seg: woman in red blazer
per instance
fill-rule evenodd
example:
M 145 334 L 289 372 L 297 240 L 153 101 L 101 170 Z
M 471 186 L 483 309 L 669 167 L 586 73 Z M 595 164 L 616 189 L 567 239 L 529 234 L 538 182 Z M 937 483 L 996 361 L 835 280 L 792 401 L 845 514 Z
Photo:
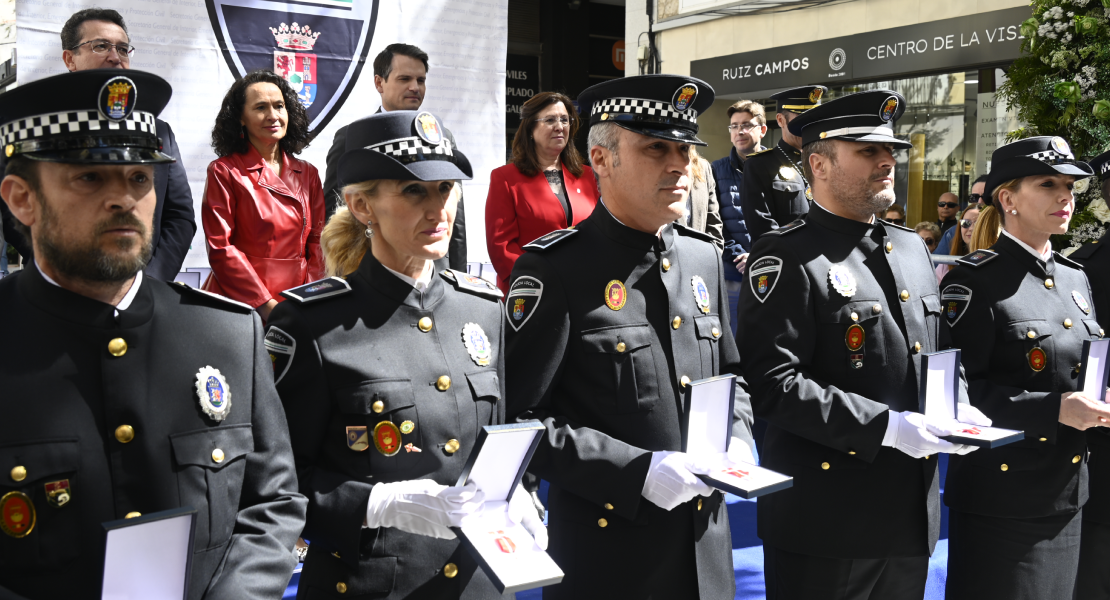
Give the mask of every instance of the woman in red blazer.
M 512 143 L 513 156 L 511 163 L 492 171 L 485 211 L 487 250 L 497 274 L 498 287 L 507 294 L 510 275 L 516 260 L 523 252 L 524 245 L 552 231 L 569 227 L 582 221 L 591 214 L 600 197 L 592 170 L 583 164 L 582 158 L 572 142 L 581 122 L 569 98 L 561 93 L 543 92 L 530 98 L 522 107 L 521 124 Z

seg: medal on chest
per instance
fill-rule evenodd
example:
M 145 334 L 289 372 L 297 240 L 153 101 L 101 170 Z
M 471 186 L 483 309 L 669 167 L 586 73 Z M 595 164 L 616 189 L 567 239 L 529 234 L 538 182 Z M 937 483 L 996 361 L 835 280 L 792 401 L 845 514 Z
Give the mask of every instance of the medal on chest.
M 1071 294 L 1073 300 L 1076 304 L 1085 314 L 1089 315 L 1091 310 L 1089 305 L 1085 298 L 1077 291 L 1072 290 Z
M 201 408 L 209 417 L 218 422 L 224 420 L 228 415 L 231 405 L 231 393 L 226 379 L 219 370 L 207 365 L 198 371 L 195 385 Z
M 691 280 L 691 284 L 695 302 L 703 314 L 708 314 L 711 309 L 711 305 L 709 292 L 707 286 L 704 281 L 700 276 L 694 275 Z
M 853 296 L 857 290 L 856 280 L 850 271 L 844 266 L 840 264 L 835 264 L 830 268 L 828 276 L 829 281 L 833 289 L 841 295 L 849 298 Z
M 468 323 L 463 326 L 462 333 L 463 342 L 471 359 L 479 366 L 487 366 L 491 363 L 492 349 L 488 339 L 481 326 L 475 323 Z
M 376 425 L 373 431 L 373 439 L 376 449 L 382 454 L 386 456 L 394 456 L 401 450 L 401 433 L 397 426 L 389 421 L 382 421 Z
M 69 479 L 63 479 L 63 480 L 46 483 L 44 489 L 47 501 L 52 507 L 59 508 L 67 504 L 71 499 L 71 491 Z
M 11 491 L 0 497 L 0 529 L 7 535 L 14 538 L 22 538 L 31 533 L 36 522 L 36 513 L 30 497 L 20 491 Z
M 346 442 L 350 450 L 357 452 L 362 452 L 369 448 L 369 439 L 366 426 L 348 426 L 346 429 Z
M 1027 354 L 1028 363 L 1031 369 L 1036 372 L 1040 372 L 1045 368 L 1047 360 L 1047 356 L 1044 350 L 1038 346 L 1031 349 Z
M 622 282 L 618 280 L 612 280 L 606 285 L 605 294 L 605 300 L 606 306 L 612 310 L 617 311 L 624 307 L 627 299 L 627 290 Z

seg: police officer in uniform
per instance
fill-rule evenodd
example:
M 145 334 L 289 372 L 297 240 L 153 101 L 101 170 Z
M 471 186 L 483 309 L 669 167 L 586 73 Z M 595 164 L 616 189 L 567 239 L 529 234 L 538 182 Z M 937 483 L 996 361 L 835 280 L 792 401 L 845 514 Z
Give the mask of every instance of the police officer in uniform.
M 1110 569 L 1105 568 L 1110 561 L 1110 434 L 1104 426 L 1087 429 L 1089 483 L 1089 499 L 1083 510 L 1080 560 L 1076 588 L 1076 599 L 1110 600 Z M 1110 313 L 1110 251 L 1101 250 L 1110 243 L 1110 232 L 1098 240 L 1087 243 L 1068 257 L 1084 267 L 1091 289 L 1091 302 L 1103 322 Z M 1110 152 L 1105 152 L 1090 161 L 1090 165 L 1100 179 L 1102 198 L 1110 197 Z
M 394 111 L 355 121 L 347 129 L 346 148 L 338 167 L 346 201 L 329 222 L 321 241 L 331 273 L 340 275 L 282 292 L 287 299 L 273 313 L 265 339 L 274 359 L 278 388 L 288 416 L 301 487 L 310 501 L 304 537 L 311 541 L 299 583 L 298 598 L 355 597 L 441 599 L 482 599 L 500 597 L 490 580 L 449 528 L 482 506 L 481 490 L 455 486 L 483 425 L 504 423 L 503 323 L 499 289 L 485 280 L 452 270 L 436 271 L 432 263 L 447 254 L 462 179 L 471 179 L 471 163 L 452 145 L 437 117 L 428 112 Z M 546 531 L 528 495 L 519 488 L 513 498 L 514 513 L 544 546 Z
M 156 204 L 154 166 L 175 160 L 161 152 L 154 119 L 170 98 L 170 84 L 149 72 L 106 70 L 83 71 L 34 81 L 0 95 L 0 136 L 8 162 L 0 193 L 34 246 L 35 261 L 24 270 L 0 281 L 0 304 L 9 315 L 0 349 L 0 400 L 5 426 L 0 438 L 0 598 L 100 598 L 105 542 L 103 523 L 188 506 L 198 510 L 187 598 L 272 599 L 282 595 L 296 561 L 291 550 L 304 522 L 307 501 L 298 492 L 285 418 L 273 383 L 258 316 L 245 305 L 142 275 L 151 254 L 151 234 Z
M 1073 593 L 1080 551 L 1081 509 L 1088 499 L 1085 429 L 1106 424 L 1101 419 L 1110 417 L 1101 391 L 1078 392 L 1084 341 L 1102 338 L 1086 276 L 1078 264 L 1052 252 L 1049 235 L 1066 233 L 1074 205 L 1073 182 L 1092 176 L 1091 166 L 1076 160 L 1064 138 L 1040 135 L 996 148 L 984 192 L 1001 215 L 1003 232 L 994 246 L 965 256 L 942 281 L 942 302 L 954 346 L 961 348 L 971 401 L 1000 427 L 1025 431 L 1025 440 L 997 449 L 951 460 L 945 488 L 945 503 L 950 507 L 949 564 L 946 595 L 951 600 L 991 597 L 1025 600 L 1067 599 Z
M 801 160 L 802 140 L 791 132 L 788 124 L 802 114 L 820 105 L 827 88 L 823 86 L 804 86 L 780 92 L 771 96 L 778 104 L 776 119 L 783 135 L 775 147 L 749 155 L 744 166 L 745 175 L 741 197 L 741 205 L 753 244 L 761 235 L 784 226 L 807 214 L 812 197 L 812 188 L 804 173 Z
M 714 91 L 696 78 L 651 74 L 597 84 L 579 95 L 580 110 L 590 118 L 589 148 L 604 203 L 576 228 L 557 231 L 529 243 L 514 268 L 506 301 L 509 419 L 541 419 L 549 430 L 531 462 L 530 471 L 550 482 L 551 555 L 567 575 L 561 584 L 544 589 L 547 599 L 673 598 L 732 599 L 735 587 L 729 528 L 723 497 L 692 474 L 705 471 L 680 450 L 683 389 L 690 381 L 739 371 L 739 357 L 731 332 L 720 254 L 708 235 L 672 222 L 682 213 L 691 184 L 689 146 L 698 145 L 696 117 L 712 104 Z M 750 409 L 744 381 L 738 378 L 730 458 L 751 460 Z
M 814 186 L 814 206 L 806 217 L 766 235 L 754 245 L 747 274 L 749 289 L 741 298 L 739 333 L 756 415 L 770 422 L 761 458 L 763 466 L 794 476 L 794 488 L 758 499 L 758 528 L 764 544 L 768 600 L 917 599 L 924 595 L 928 561 L 939 535 L 938 453 L 974 450 L 937 439 L 950 433 L 944 424 L 925 419 L 918 399 L 921 354 L 940 349 L 939 295 L 927 249 L 913 230 L 874 219 L 893 203 L 894 151 L 910 145 L 894 136 L 893 125 L 904 109 L 905 99 L 893 91 L 875 90 L 842 97 L 800 115 L 789 124 L 793 135 L 803 139 L 807 178 Z M 961 403 L 960 420 L 989 424 L 975 409 Z

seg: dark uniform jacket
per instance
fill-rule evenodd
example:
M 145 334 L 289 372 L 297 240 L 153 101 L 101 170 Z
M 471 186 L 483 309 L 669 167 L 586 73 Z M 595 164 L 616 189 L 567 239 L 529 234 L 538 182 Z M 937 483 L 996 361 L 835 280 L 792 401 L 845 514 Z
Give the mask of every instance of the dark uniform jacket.
M 730 530 L 721 492 L 666 511 L 641 496 L 653 451 L 680 451 L 683 382 L 739 371 L 739 356 L 731 334 L 720 257 L 709 236 L 680 225 L 666 225 L 659 237 L 623 226 L 600 203 L 591 216 L 574 230 L 561 230 L 536 241 L 563 236 L 543 251 L 530 243 L 515 265 L 506 309 L 509 323 L 507 361 L 510 418 L 543 420 L 549 431 L 532 460 L 530 471 L 549 481 L 550 554 L 567 574 L 562 583 L 545 589 L 545 598 L 734 598 Z M 749 403 L 742 378 L 738 380 L 733 434 L 751 445 Z M 708 293 L 704 313 L 695 299 L 694 277 L 702 279 Z M 615 311 L 605 303 L 616 280 L 626 291 L 612 301 Z
M 1110 525 L 1110 430 L 1105 427 L 1094 427 L 1087 430 L 1087 441 L 1090 454 L 1088 463 L 1090 496 L 1083 512 L 1083 519 Z M 1105 315 L 1110 315 L 1110 252 L 1103 249 L 1110 244 L 1110 233 L 1096 241 L 1090 242 L 1074 252 L 1069 257 L 1083 266 L 1090 285 L 1092 298 L 1088 299 L 1094 309 L 1095 313 L 1105 320 Z
M 761 238 L 754 246 L 746 272 L 749 288 L 741 296 L 739 333 L 745 370 L 750 380 L 755 414 L 770 422 L 761 457 L 763 466 L 794 476 L 793 488 L 759 498 L 757 531 L 766 544 L 791 552 L 833 558 L 876 558 L 929 555 L 936 544 L 940 522 L 937 456 L 919 460 L 882 444 L 888 421 L 888 410 L 924 412 L 919 403 L 920 355 L 939 349 L 939 294 L 926 247 L 912 230 L 881 222 L 868 224 L 836 216 L 815 204 L 806 218 Z M 848 348 L 848 333 L 854 324 L 863 327 L 862 347 L 854 351 Z M 830 273 L 834 268 L 842 272 L 840 289 L 832 284 Z
M 741 196 L 741 206 L 747 229 L 753 244 L 762 235 L 792 222 L 808 213 L 810 207 L 806 192 L 808 186 L 801 171 L 801 152 L 780 139 L 776 147 L 749 155 L 743 166 L 743 192 Z
M 442 540 L 389 528 L 363 529 L 369 496 L 374 484 L 427 478 L 449 487 L 456 484 L 482 426 L 504 422 L 503 394 L 502 318 L 497 291 L 480 280 L 480 292 L 463 291 L 437 273 L 423 294 L 385 268 L 368 252 L 357 271 L 345 279 L 327 279 L 285 292 L 310 299 L 306 302 L 284 301 L 273 311 L 266 339 L 275 359 L 277 386 L 287 414 L 302 492 L 310 499 L 304 537 L 311 542 L 299 585 L 298 598 L 355 597 L 434 599 L 471 599 L 501 597 L 459 540 Z M 463 328 L 475 323 L 484 331 L 491 354 L 487 365 L 477 365 L 464 344 Z M 402 433 L 395 456 L 380 452 L 373 441 L 375 425 L 391 421 Z M 323 291 L 305 291 L 324 284 Z
M 131 305 L 116 320 L 113 307 L 52 285 L 33 266 L 0 282 L 0 305 L 14 317 L 5 326 L 5 340 L 25 342 L 0 344 L 0 406 L 5 418 L 0 440 L 0 495 L 20 491 L 31 498 L 38 522 L 22 539 L 0 534 L 0 586 L 30 599 L 100 598 L 105 538 L 101 524 L 136 512 L 145 514 L 187 506 L 198 509 L 189 598 L 270 599 L 281 597 L 296 561 L 291 549 L 304 524 L 306 501 L 298 492 L 285 417 L 273 386 L 271 365 L 263 346 L 261 320 L 247 307 L 146 276 Z M 221 371 L 231 405 L 222 422 L 203 413 L 197 390 L 197 372 L 209 366 Z M 70 500 L 58 508 L 47 501 L 47 485 L 68 479 Z M 16 482 L 8 474 L 17 466 L 25 468 L 26 478 Z
M 961 348 L 971 402 L 993 421 L 994 426 L 1025 431 L 1025 440 L 993 450 L 951 457 L 945 489 L 945 503 L 952 509 L 981 515 L 1022 519 L 1074 513 L 1087 501 L 1086 434 L 1059 422 L 1061 395 L 1077 389 L 1084 340 L 1097 340 L 1100 336 L 1087 279 L 1079 265 L 1056 254 L 1045 264 L 1004 233 L 990 250 L 973 253 L 947 274 L 942 283 L 942 301 L 954 346 Z
M 744 163 L 733 146 L 729 155 L 711 163 L 716 183 L 717 198 L 720 208 L 720 213 L 723 224 L 724 246 L 723 258 L 725 279 L 735 281 L 742 281 L 744 276 L 735 269 L 734 259 L 750 251 L 751 239 L 745 220 L 741 205 Z
M 154 184 L 157 200 L 152 231 L 154 252 L 144 272 L 153 278 L 172 282 L 180 270 L 197 229 L 195 219 L 192 195 L 182 157 L 173 132 L 169 125 L 160 119 L 156 119 L 156 131 L 162 143 L 162 152 L 176 158 L 177 162 L 154 165 Z

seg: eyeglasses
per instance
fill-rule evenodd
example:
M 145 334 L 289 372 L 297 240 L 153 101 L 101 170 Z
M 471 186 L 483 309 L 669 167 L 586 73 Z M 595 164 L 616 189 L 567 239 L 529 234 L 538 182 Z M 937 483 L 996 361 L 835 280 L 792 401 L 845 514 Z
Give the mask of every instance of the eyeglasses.
M 955 202 L 938 202 L 938 208 L 958 208 L 959 204 Z
M 84 45 L 91 44 L 90 49 L 97 54 L 105 54 L 114 48 L 121 60 L 128 60 L 134 53 L 136 49 L 134 46 L 124 43 L 116 44 L 103 40 L 90 40 L 74 46 L 69 50 L 76 50 Z
M 960 222 L 961 227 L 965 229 L 969 229 L 973 227 L 976 223 L 976 221 L 966 219 L 962 219 Z
M 541 123 L 550 128 L 554 128 L 558 124 L 564 127 L 569 126 L 570 122 L 569 117 L 564 116 L 562 117 L 549 117 L 542 119 L 536 119 L 536 122 Z
M 904 225 L 905 221 L 905 219 L 900 218 L 897 218 L 893 219 L 885 219 L 886 221 L 896 225 Z
M 931 238 L 922 238 L 925 243 L 927 246 L 931 246 L 935 245 L 936 241 L 935 239 Z
M 969 196 L 969 203 L 980 203 L 984 195 L 977 193 L 970 193 Z
M 732 124 L 728 125 L 728 130 L 731 132 L 735 132 L 738 130 L 745 133 L 759 128 L 763 126 L 755 122 L 750 122 L 743 125 L 736 124 Z

